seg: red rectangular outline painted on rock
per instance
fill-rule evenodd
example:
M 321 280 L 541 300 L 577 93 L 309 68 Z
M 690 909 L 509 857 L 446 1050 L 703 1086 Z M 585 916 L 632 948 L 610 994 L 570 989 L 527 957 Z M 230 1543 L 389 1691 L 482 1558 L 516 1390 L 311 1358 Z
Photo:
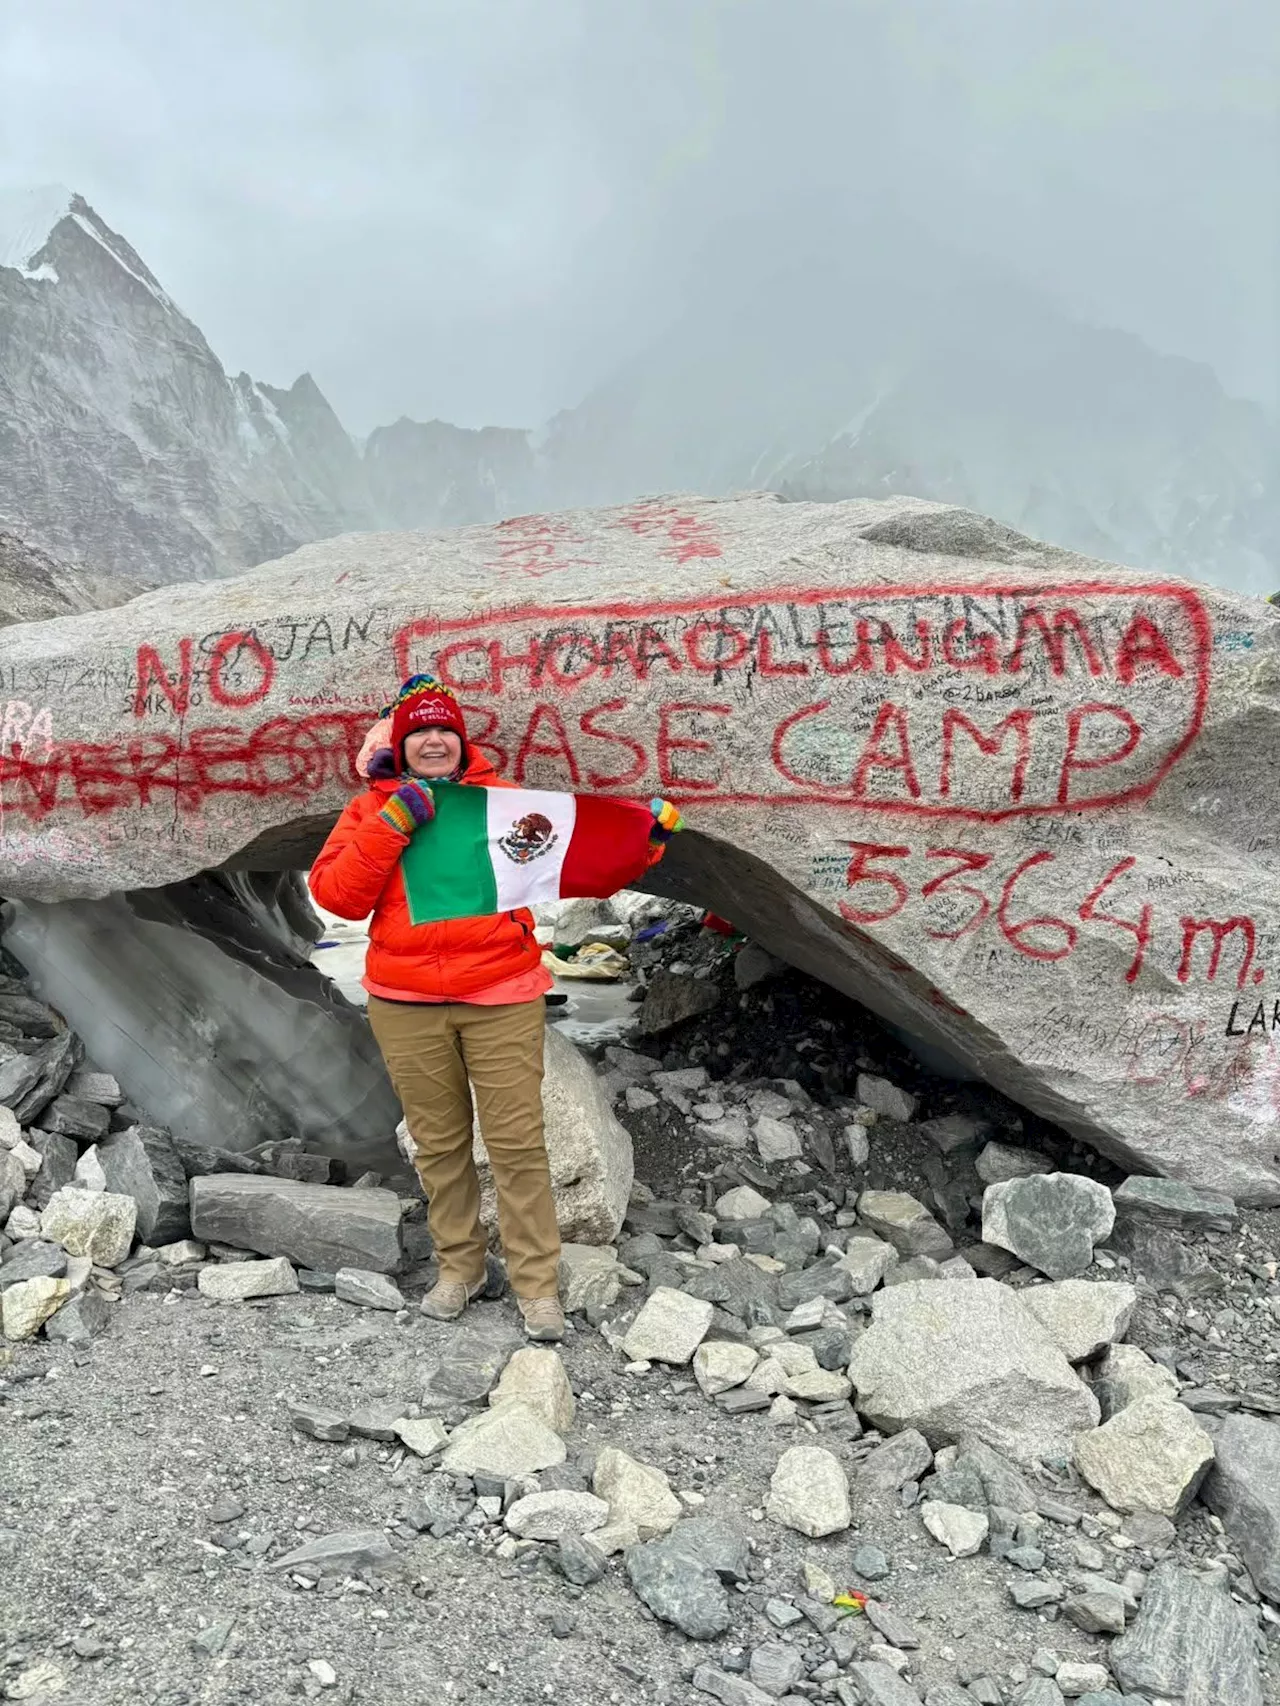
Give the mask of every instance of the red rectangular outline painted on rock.
M 781 806 L 822 805 L 909 816 L 980 822 L 1108 809 L 1149 799 L 1199 736 L 1207 709 L 1212 651 L 1212 624 L 1205 604 L 1195 587 L 1171 581 L 1123 583 L 1101 579 L 1064 582 L 940 582 L 887 586 L 761 588 L 686 599 L 633 603 L 618 601 L 570 605 L 533 604 L 455 619 L 419 618 L 404 625 L 393 638 L 396 667 L 402 679 L 425 664 L 414 660 L 414 647 L 452 635 L 475 634 L 477 639 L 493 637 L 494 629 L 536 623 L 560 627 L 576 621 L 634 622 L 721 612 L 749 612 L 776 605 L 812 606 L 845 602 L 864 607 L 891 601 L 959 599 L 1008 599 L 1022 604 L 1039 599 L 1060 603 L 1079 599 L 1153 600 L 1175 605 L 1186 622 L 1191 644 L 1177 653 L 1191 672 L 1185 730 L 1146 778 L 1104 795 L 993 807 L 913 799 L 871 799 L 855 794 L 850 786 L 825 788 L 820 784 L 785 786 L 768 792 L 728 790 L 704 787 L 664 790 L 680 804 Z M 771 757 L 778 769 L 780 743 L 785 727 L 779 724 Z M 502 691 L 483 700 L 487 711 L 503 704 Z M 466 691 L 483 693 L 490 690 L 474 684 Z M 799 715 L 816 714 L 812 706 L 800 708 Z

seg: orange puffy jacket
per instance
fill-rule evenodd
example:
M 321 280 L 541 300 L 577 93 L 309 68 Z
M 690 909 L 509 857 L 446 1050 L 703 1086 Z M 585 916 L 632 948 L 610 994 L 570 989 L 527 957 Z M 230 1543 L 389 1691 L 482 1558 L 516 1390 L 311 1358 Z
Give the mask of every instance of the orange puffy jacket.
M 523 908 L 499 914 L 412 925 L 399 863 L 406 839 L 379 816 L 384 801 L 399 787 L 399 780 L 376 781 L 347 805 L 311 869 L 308 885 L 319 906 L 340 917 L 357 920 L 372 914 L 366 968 L 372 983 L 445 1001 L 462 1001 L 495 984 L 538 967 L 542 961 L 532 914 Z M 473 747 L 461 782 L 482 786 L 511 787 Z

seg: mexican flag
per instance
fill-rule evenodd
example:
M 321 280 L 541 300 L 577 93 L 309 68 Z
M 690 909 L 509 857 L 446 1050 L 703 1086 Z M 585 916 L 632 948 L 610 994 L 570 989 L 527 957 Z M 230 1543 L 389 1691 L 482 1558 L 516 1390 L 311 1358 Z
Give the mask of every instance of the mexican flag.
M 609 896 L 636 880 L 648 867 L 654 818 L 647 804 L 553 791 L 432 783 L 435 817 L 415 832 L 399 861 L 413 925 L 500 912 L 563 898 Z

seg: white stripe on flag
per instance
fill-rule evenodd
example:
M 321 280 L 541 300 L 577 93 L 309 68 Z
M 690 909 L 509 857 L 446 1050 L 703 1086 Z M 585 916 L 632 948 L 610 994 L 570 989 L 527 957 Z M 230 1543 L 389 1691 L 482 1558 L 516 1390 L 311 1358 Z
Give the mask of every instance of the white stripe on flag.
M 576 802 L 572 793 L 488 788 L 487 793 L 487 825 L 489 852 L 496 880 L 497 909 L 501 911 L 559 899 L 561 871 L 575 824 Z M 552 838 L 545 843 L 545 850 L 522 859 L 515 855 L 528 850 L 503 846 L 524 819 L 535 814 L 550 821 Z

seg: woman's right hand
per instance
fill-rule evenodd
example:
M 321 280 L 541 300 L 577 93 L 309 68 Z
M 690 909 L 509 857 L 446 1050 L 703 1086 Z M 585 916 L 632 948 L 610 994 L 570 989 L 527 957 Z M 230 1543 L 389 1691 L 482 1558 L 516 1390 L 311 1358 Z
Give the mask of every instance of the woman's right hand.
M 431 788 L 425 783 L 411 779 L 406 781 L 388 798 L 379 815 L 394 828 L 406 837 L 411 837 L 416 830 L 430 821 L 436 811 Z

